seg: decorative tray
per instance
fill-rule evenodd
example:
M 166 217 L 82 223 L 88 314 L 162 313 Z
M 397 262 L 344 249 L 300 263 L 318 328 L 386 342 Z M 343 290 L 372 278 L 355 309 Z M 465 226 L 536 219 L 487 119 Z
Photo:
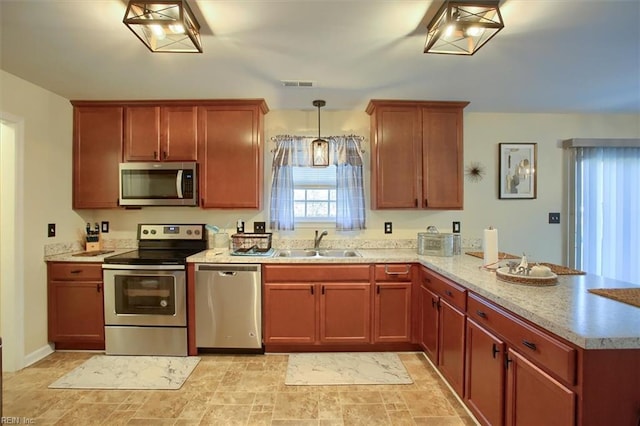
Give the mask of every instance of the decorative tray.
M 557 276 L 554 272 L 550 275 L 542 277 L 528 276 L 519 274 L 515 274 L 509 273 L 509 267 L 501 267 L 496 270 L 496 275 L 497 279 L 507 282 L 512 283 L 534 286 L 554 286 L 557 282 Z

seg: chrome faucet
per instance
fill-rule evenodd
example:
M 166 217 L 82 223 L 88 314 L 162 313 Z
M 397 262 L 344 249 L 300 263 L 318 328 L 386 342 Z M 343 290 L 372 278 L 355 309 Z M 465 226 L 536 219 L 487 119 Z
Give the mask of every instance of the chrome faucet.
M 315 250 L 319 250 L 319 246 L 321 241 L 324 236 L 328 235 L 328 231 L 324 230 L 320 235 L 318 235 L 319 231 L 317 230 L 315 230 L 314 248 Z

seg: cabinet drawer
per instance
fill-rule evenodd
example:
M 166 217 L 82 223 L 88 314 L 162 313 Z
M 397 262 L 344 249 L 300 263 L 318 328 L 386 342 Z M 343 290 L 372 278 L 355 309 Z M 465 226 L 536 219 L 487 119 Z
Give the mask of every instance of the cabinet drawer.
M 328 265 L 265 265 L 263 269 L 263 278 L 265 282 L 325 282 L 338 281 L 342 282 L 357 281 L 369 281 L 369 265 Z
M 475 321 L 494 331 L 507 341 L 510 345 L 531 360 L 555 374 L 561 379 L 570 384 L 575 384 L 576 366 L 576 350 L 548 334 L 528 324 L 478 296 L 470 294 L 468 300 L 467 316 Z
M 48 268 L 49 280 L 81 280 L 102 281 L 102 264 L 79 263 L 59 262 L 57 263 L 49 263 Z
M 375 281 L 388 281 L 392 282 L 403 281 L 411 281 L 411 264 L 385 264 L 383 265 L 375 265 Z
M 422 285 L 431 290 L 450 304 L 464 312 L 466 309 L 466 289 L 429 270 L 423 267 L 422 272 Z

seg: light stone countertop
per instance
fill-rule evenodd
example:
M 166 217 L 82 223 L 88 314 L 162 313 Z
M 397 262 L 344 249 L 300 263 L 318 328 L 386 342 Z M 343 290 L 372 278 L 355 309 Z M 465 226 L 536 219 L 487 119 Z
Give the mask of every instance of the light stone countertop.
M 337 264 L 362 263 L 384 263 L 417 262 L 466 287 L 470 290 L 527 319 L 545 329 L 585 349 L 640 349 L 640 308 L 590 293 L 588 288 L 620 288 L 639 287 L 631 283 L 613 280 L 594 275 L 559 275 L 557 285 L 548 287 L 537 287 L 508 283 L 497 280 L 495 273 L 481 268 L 483 260 L 467 255 L 459 255 L 451 257 L 419 256 L 415 249 L 391 249 L 356 249 L 362 257 L 334 258 L 326 257 L 300 258 L 282 257 L 236 256 L 230 255 L 228 250 L 207 250 L 187 258 L 189 263 L 251 263 L 280 264 L 328 263 Z
M 110 249 L 114 252 L 93 256 L 74 256 L 75 254 L 82 253 L 81 251 L 77 251 L 73 252 L 45 255 L 44 260 L 47 262 L 75 262 L 98 263 L 103 263 L 104 259 L 107 257 L 123 253 L 137 249 L 133 248 L 127 248 L 125 249 Z

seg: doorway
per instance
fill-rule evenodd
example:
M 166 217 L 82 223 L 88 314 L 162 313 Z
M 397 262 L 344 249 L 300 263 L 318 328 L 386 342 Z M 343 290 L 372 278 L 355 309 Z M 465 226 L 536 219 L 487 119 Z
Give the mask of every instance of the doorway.
M 24 268 L 22 223 L 23 201 L 23 171 L 24 119 L 0 112 L 0 197 L 1 201 L 0 206 L 0 335 L 2 339 L 2 369 L 9 372 L 21 369 L 24 365 L 24 285 L 23 272 Z

